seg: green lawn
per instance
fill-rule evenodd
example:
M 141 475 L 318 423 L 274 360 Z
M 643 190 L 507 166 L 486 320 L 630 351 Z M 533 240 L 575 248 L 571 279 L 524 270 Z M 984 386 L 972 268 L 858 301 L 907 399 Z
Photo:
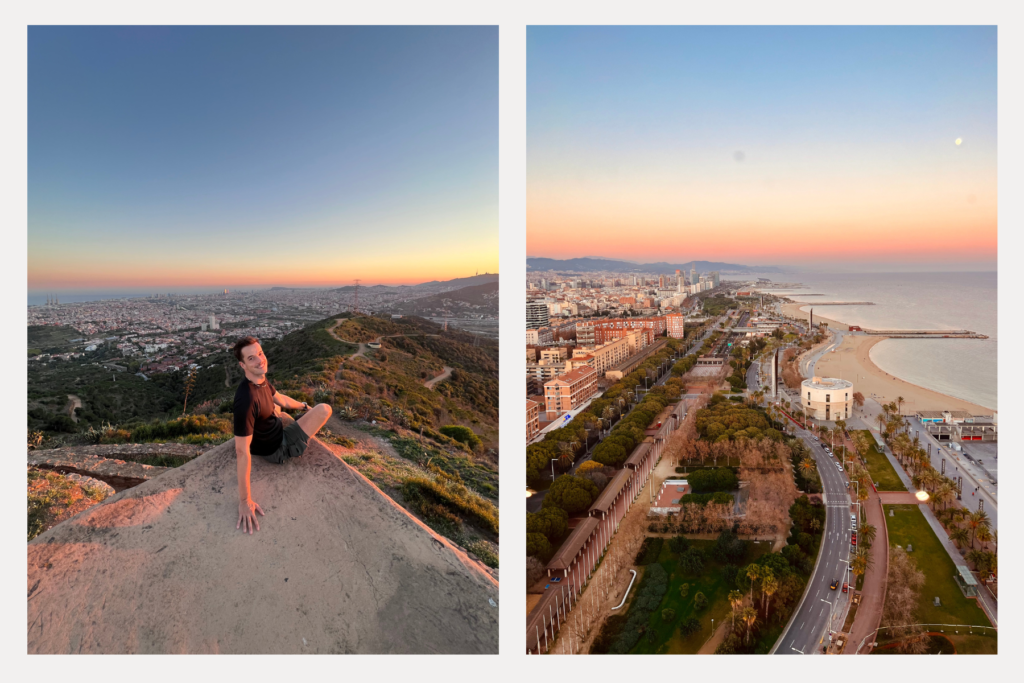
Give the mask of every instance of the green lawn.
M 716 627 L 731 614 L 727 593 L 734 588 L 733 577 L 722 577 L 723 564 L 709 559 L 700 575 L 684 574 L 666 541 L 659 557 L 659 562 L 669 574 L 668 590 L 661 603 L 651 616 L 650 627 L 659 634 L 653 644 L 643 637 L 630 653 L 643 654 L 660 653 L 671 654 L 695 654 L 711 635 L 711 618 L 715 620 Z M 736 566 L 744 566 L 762 554 L 770 551 L 771 544 L 766 542 L 758 543 L 746 541 L 747 554 Z M 699 617 L 702 629 L 684 639 L 679 632 L 679 625 L 691 616 Z M 694 611 L 694 595 L 702 591 L 708 600 L 708 606 L 700 612 Z M 691 540 L 691 546 L 703 549 L 709 554 L 716 541 L 708 540 Z M 660 612 L 667 608 L 672 608 L 677 613 L 671 622 L 663 622 Z M 680 588 L 685 583 L 690 584 L 686 599 L 681 597 Z
M 916 505 L 884 505 L 890 546 L 900 545 L 905 549 L 909 543 L 913 546 L 912 556 L 916 562 L 917 568 L 925 574 L 926 579 L 920 590 L 920 600 L 918 608 L 919 623 L 932 624 L 964 624 L 992 626 L 976 600 L 965 598 L 954 579 L 955 565 Z M 940 599 L 941 606 L 935 608 L 933 601 L 937 595 Z M 889 509 L 894 510 L 894 517 L 889 516 Z
M 870 440 L 871 445 L 865 457 L 868 470 L 879 491 L 907 491 L 905 487 L 887 457 L 879 451 L 872 435 L 867 430 L 863 430 Z

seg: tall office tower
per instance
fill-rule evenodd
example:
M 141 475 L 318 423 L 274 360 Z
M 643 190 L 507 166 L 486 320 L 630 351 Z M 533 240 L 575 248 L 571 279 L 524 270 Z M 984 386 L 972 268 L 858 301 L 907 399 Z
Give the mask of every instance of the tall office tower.
M 549 311 L 547 303 L 535 301 L 527 303 L 526 318 L 526 325 L 527 329 L 536 329 L 548 326 L 550 320 L 549 315 Z
M 813 328 L 814 323 L 813 322 L 813 309 L 812 307 L 809 311 L 809 328 L 808 332 L 811 332 L 810 328 Z
M 697 272 L 695 268 L 695 264 L 693 263 L 691 264 L 690 279 L 690 284 L 698 284 L 697 276 Z
M 219 329 L 219 325 L 216 320 L 215 315 L 211 315 L 209 321 L 209 326 L 210 330 L 215 330 Z
M 663 289 L 665 286 L 665 277 L 666 276 L 663 275 L 659 276 L 659 289 Z
M 548 282 L 546 278 L 542 278 L 540 281 L 540 289 L 544 290 L 548 290 Z

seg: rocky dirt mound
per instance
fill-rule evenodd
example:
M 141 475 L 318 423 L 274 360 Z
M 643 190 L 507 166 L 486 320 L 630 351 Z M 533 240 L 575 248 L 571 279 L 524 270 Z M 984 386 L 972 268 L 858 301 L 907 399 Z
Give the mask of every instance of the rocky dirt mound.
M 482 567 L 402 509 L 313 438 L 304 457 L 278 466 L 254 456 L 251 476 L 253 497 L 267 513 L 260 520 L 261 530 L 250 536 L 237 531 L 237 488 L 233 443 L 229 441 L 183 466 L 116 495 L 36 537 L 28 546 L 28 652 L 38 653 L 497 653 L 498 584 Z

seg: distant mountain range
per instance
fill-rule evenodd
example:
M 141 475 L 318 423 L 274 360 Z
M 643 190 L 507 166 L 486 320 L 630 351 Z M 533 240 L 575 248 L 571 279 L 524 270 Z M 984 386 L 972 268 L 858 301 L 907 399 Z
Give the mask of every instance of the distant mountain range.
M 394 304 L 389 307 L 388 312 L 410 315 L 414 314 L 426 317 L 439 317 L 446 314 L 455 315 L 487 315 L 494 316 L 499 314 L 499 283 L 495 281 L 479 285 L 464 287 L 454 290 L 422 297 Z
M 485 274 L 453 279 L 448 281 L 432 281 L 415 285 L 400 285 L 396 286 L 378 285 L 360 287 L 364 290 L 399 292 L 405 294 L 429 292 L 441 292 L 490 283 L 495 283 L 499 281 L 499 274 Z M 329 290 L 330 291 L 345 293 L 355 291 L 355 285 L 349 285 Z
M 641 264 L 628 261 L 587 257 L 562 260 L 540 257 L 527 257 L 527 269 L 534 271 L 568 271 L 583 272 L 604 271 L 661 274 L 673 274 L 676 269 L 689 271 L 692 264 L 699 272 L 714 271 L 736 273 L 752 273 L 782 272 L 778 267 L 766 266 L 752 266 L 719 262 L 712 262 L 696 260 L 683 263 L 670 263 L 664 262 Z

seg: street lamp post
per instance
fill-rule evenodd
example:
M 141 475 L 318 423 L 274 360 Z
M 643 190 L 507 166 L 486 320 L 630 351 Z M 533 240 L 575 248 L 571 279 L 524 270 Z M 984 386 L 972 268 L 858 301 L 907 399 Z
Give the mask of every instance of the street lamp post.
M 820 640 L 819 639 L 819 644 L 823 643 L 826 632 L 831 636 L 831 631 L 834 609 L 834 602 L 823 599 L 820 600 L 828 604 L 829 604 L 830 615 Z
M 554 482 L 555 478 L 555 474 L 554 463 L 558 460 L 556 459 L 551 459 L 552 475 L 552 481 Z

